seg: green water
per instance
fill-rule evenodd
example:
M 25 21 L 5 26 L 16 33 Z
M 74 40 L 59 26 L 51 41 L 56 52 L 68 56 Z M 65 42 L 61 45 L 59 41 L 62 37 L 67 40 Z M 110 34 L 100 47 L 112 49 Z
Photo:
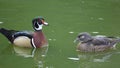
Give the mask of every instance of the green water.
M 8 43 L 8 41 L 4 36 L 0 34 L 0 68 L 115 68 L 113 67 L 118 68 L 120 67 L 120 44 L 117 45 L 116 50 L 112 50 L 108 52 L 96 53 L 80 53 L 76 51 L 76 46 L 77 44 L 73 42 L 77 35 L 81 32 L 88 32 L 92 34 L 93 35 L 99 34 L 100 35 L 115 36 L 120 37 L 120 29 L 119 31 L 120 25 L 120 0 L 0 0 L 0 27 L 9 28 L 7 29 L 24 30 L 33 30 L 32 28 L 31 21 L 34 17 L 39 16 L 43 16 L 45 19 L 49 24 L 49 26 L 45 26 L 43 27 L 43 31 L 47 38 L 49 42 L 49 48 L 43 49 L 44 50 L 38 49 L 33 49 L 14 47 Z

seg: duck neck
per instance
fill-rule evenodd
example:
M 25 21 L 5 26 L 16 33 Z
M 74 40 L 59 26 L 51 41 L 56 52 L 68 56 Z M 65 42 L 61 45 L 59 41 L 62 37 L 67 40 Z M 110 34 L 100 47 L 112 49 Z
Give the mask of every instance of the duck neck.
M 33 36 L 33 41 L 34 45 L 33 46 L 37 48 L 39 48 L 46 44 L 47 42 L 45 37 L 42 31 L 42 30 L 38 31 L 35 31 L 34 35 Z

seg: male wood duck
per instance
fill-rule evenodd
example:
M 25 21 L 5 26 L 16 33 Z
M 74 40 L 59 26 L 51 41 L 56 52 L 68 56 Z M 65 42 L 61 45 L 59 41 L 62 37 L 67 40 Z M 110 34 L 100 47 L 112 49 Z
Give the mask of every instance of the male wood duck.
M 48 43 L 42 31 L 43 24 L 44 25 L 48 25 L 47 21 L 46 23 L 44 19 L 45 18 L 40 17 L 36 17 L 38 18 L 34 18 L 32 21 L 32 24 L 35 31 L 33 32 L 23 31 L 9 30 L 2 28 L 0 30 L 1 33 L 13 44 L 17 46 L 24 47 L 29 47 L 40 48 L 44 47 L 48 45 Z
M 77 47 L 78 51 L 87 52 L 98 52 L 107 50 L 112 48 L 116 48 L 115 47 L 118 42 L 120 42 L 120 38 L 110 37 L 108 37 L 100 35 L 92 36 L 88 33 L 86 32 L 82 32 L 84 33 L 80 33 L 78 36 L 75 41 L 79 41 L 78 46 Z

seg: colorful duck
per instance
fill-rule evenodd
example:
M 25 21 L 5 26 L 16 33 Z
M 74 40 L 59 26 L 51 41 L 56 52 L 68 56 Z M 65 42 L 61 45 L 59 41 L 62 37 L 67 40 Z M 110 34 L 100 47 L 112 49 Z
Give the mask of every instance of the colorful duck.
M 28 47 L 41 48 L 49 45 L 48 44 L 48 43 L 42 31 L 43 24 L 44 25 L 48 25 L 47 21 L 46 23 L 44 19 L 45 18 L 40 17 L 36 17 L 38 18 L 34 18 L 32 21 L 32 24 L 35 31 L 34 32 L 24 31 L 9 30 L 4 28 L 0 28 L 0 33 L 1 33 L 13 44 L 20 47 Z

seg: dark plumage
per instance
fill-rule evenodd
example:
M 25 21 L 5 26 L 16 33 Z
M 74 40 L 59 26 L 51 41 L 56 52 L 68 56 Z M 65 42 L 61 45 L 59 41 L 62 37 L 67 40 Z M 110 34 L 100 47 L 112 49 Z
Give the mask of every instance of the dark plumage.
M 2 33 L 12 44 L 14 40 L 14 39 L 20 36 L 25 36 L 31 39 L 32 39 L 33 35 L 32 37 L 32 32 L 22 31 L 10 30 L 8 30 L 4 28 L 0 28 L 0 33 Z

